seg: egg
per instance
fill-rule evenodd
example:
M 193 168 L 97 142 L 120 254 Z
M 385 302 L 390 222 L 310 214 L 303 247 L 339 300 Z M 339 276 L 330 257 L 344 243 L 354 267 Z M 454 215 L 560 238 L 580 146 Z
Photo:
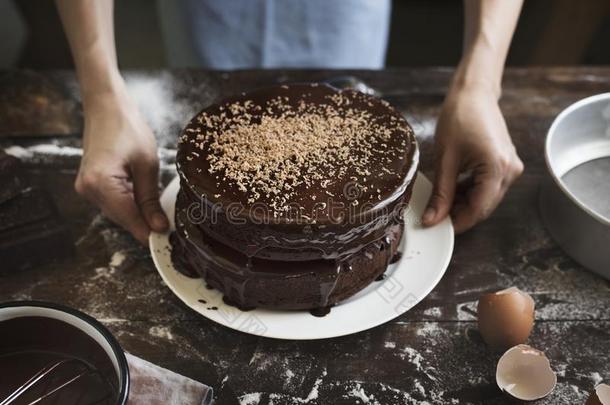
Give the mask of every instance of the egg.
M 534 321 L 534 309 L 535 305 L 531 296 L 515 287 L 511 287 L 494 293 L 485 294 L 480 297 L 477 310 L 478 316 L 478 324 L 479 330 L 485 342 L 494 349 L 501 350 L 505 350 L 508 348 L 525 342 L 529 336 L 533 327 Z
M 597 385 L 590 395 L 588 399 L 584 405 L 610 405 L 610 386 L 604 383 Z
M 544 353 L 527 345 L 520 344 L 511 348 L 504 353 L 498 362 L 496 370 L 496 381 L 499 388 L 503 391 L 518 399 L 529 401 L 539 399 L 548 395 L 555 387 L 557 380 L 556 375 L 551 368 L 549 362 Z

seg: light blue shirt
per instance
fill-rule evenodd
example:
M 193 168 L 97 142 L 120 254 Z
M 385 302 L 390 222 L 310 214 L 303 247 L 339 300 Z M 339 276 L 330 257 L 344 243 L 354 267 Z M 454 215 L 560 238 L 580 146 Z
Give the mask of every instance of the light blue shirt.
M 391 8 L 391 0 L 183 0 L 160 3 L 162 23 L 164 29 L 168 59 L 172 66 L 200 66 L 217 69 L 296 67 L 313 68 L 353 68 L 378 69 L 384 66 L 388 37 Z M 178 5 L 175 10 L 168 10 L 171 4 Z

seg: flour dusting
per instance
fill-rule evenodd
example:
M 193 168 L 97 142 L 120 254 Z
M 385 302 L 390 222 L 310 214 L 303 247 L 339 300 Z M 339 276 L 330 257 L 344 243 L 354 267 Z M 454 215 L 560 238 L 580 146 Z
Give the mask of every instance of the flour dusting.
M 112 254 L 109 264 L 109 267 L 114 269 L 119 268 L 124 264 L 127 257 L 125 252 L 123 251 L 117 251 Z
M 347 397 L 351 396 L 351 397 L 359 399 L 363 403 L 368 404 L 370 401 L 370 399 L 374 399 L 374 397 L 369 398 L 359 383 L 357 383 L 355 387 L 345 396 L 343 397 Z
M 108 317 L 104 318 L 97 318 L 97 320 L 105 324 L 112 324 L 117 323 L 128 322 L 130 322 L 126 319 L 111 317 Z
M 433 308 L 429 308 L 424 311 L 424 315 L 425 315 L 437 318 L 441 316 L 441 312 L 440 308 L 436 307 L 431 307 Z
M 154 326 L 149 329 L 149 334 L 152 336 L 169 340 L 173 340 L 174 339 L 173 335 L 168 327 Z
M 199 80 L 196 85 L 190 84 L 175 78 L 168 71 L 160 74 L 149 75 L 143 74 L 125 74 L 125 79 L 128 91 L 156 136 L 161 147 L 174 147 L 181 131 L 195 114 L 210 103 L 218 95 L 208 80 Z
M 268 404 L 271 405 L 275 404 L 275 401 L 285 400 L 289 400 L 295 404 L 318 404 L 317 400 L 319 396 L 319 390 L 322 383 L 323 379 L 327 374 L 327 370 L 324 370 L 319 378 L 317 378 L 312 387 L 307 397 L 303 398 L 295 397 L 281 393 L 270 393 L 268 397 L 269 399 Z M 255 403 L 258 404 L 258 402 Z
M 604 380 L 598 372 L 593 372 L 590 374 L 590 378 L 593 382 L 594 387 L 595 386 L 602 382 Z
M 415 381 L 414 383 L 415 387 L 422 396 L 425 396 L 426 392 L 424 388 L 420 382 L 419 381 Z
M 415 365 L 418 371 L 421 371 L 422 367 L 423 356 L 416 350 L 410 347 L 405 347 L 403 350 L 407 357 L 410 362 Z
M 99 267 L 94 269 L 96 275 L 92 276 L 90 280 L 98 280 L 102 278 L 109 279 L 113 277 L 115 270 L 113 267 Z
M 415 366 L 418 372 L 423 372 L 431 381 L 436 381 L 436 379 L 430 372 L 435 370 L 430 367 L 424 367 L 423 363 L 425 358 L 415 349 L 411 347 L 406 347 L 402 349 L 402 353 L 400 354 L 401 358 L 406 358 L 409 362 Z
M 284 374 L 285 378 L 285 383 L 286 385 L 290 385 L 291 382 L 295 375 L 295 373 L 291 370 L 287 368 Z
M 410 125 L 411 125 L 418 140 L 427 140 L 433 138 L 436 130 L 436 126 L 437 122 L 434 118 L 417 117 L 413 116 L 407 116 L 406 118 Z
M 61 145 L 54 141 L 53 143 L 37 144 L 25 147 L 16 145 L 10 146 L 4 149 L 6 153 L 20 159 L 27 161 L 39 161 L 43 156 L 60 157 L 80 157 L 82 154 L 82 149 L 78 147 L 68 146 Z
M 251 393 L 248 393 L 241 396 L 238 399 L 240 405 L 258 405 L 260 401 L 261 397 L 261 393 L 259 392 L 255 392 Z
M 437 337 L 443 332 L 443 329 L 435 322 L 425 322 L 425 323 L 415 331 L 418 336 Z
M 477 305 L 478 301 L 467 301 L 469 302 L 464 302 L 457 305 L 457 317 L 459 321 L 477 321 L 476 315 Z
M 310 392 L 305 400 L 307 402 L 318 398 L 319 392 L 319 388 L 322 382 L 324 377 L 328 374 L 326 370 L 324 370 L 319 378 L 317 378 Z
M 417 398 L 410 393 L 380 382 L 372 383 L 365 383 L 361 381 L 348 381 L 346 382 L 337 382 L 347 391 L 342 396 L 343 399 L 355 401 L 350 403 L 359 403 L 373 405 L 380 405 L 388 403 L 396 404 L 417 405 L 431 405 L 431 403 Z M 373 390 L 380 392 L 379 396 L 384 398 L 376 398 L 374 394 L 367 393 L 367 388 L 369 391 Z M 418 395 L 420 392 L 417 387 Z

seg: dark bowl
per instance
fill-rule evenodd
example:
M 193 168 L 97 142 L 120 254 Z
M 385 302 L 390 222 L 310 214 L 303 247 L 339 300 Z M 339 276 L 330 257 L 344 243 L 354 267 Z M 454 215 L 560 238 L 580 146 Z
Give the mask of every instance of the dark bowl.
M 118 384 L 117 388 L 118 392 L 116 405 L 123 405 L 127 404 L 129 388 L 129 368 L 124 352 L 117 341 L 107 329 L 97 320 L 82 312 L 66 306 L 48 302 L 36 301 L 13 301 L 0 303 L 0 323 L 26 317 L 40 317 L 63 322 L 81 331 L 94 341 L 93 346 L 97 345 L 100 350 L 95 351 L 107 355 L 106 363 L 111 362 L 110 370 L 114 370 Z M 49 336 L 53 336 L 53 330 L 38 336 L 26 336 L 30 340 L 35 341 L 36 347 L 42 346 L 44 351 L 45 339 L 49 339 L 49 346 L 53 345 Z M 0 348 L 3 341 L 7 337 L 0 336 Z M 65 353 L 71 355 L 69 347 Z M 68 330 L 74 330 L 68 326 Z

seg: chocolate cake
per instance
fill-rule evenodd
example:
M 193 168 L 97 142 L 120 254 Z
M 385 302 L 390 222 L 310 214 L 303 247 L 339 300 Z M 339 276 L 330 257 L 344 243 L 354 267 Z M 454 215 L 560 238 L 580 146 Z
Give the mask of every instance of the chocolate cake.
M 372 282 L 383 273 L 396 253 L 403 231 L 404 210 L 409 201 L 416 174 L 418 151 L 413 131 L 403 117 L 386 102 L 353 90 L 339 90 L 329 86 L 316 84 L 295 84 L 268 88 L 229 98 L 202 111 L 188 124 L 179 140 L 177 162 L 180 184 L 176 205 L 176 231 L 172 236 L 174 262 L 179 270 L 191 276 L 202 276 L 211 287 L 221 290 L 227 300 L 242 308 L 257 307 L 284 309 L 308 309 L 328 307 L 351 296 Z

